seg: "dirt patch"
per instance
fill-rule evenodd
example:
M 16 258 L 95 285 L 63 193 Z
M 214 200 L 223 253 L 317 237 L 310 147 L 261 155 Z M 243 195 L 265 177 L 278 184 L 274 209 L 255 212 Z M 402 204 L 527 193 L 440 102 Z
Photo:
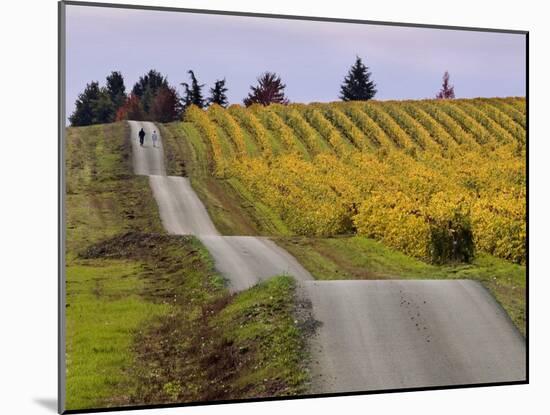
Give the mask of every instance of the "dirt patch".
M 175 244 L 187 245 L 190 241 L 192 237 L 167 235 L 152 233 L 143 233 L 131 231 L 92 245 L 79 254 L 80 258 L 85 259 L 108 258 L 118 259 L 122 258 L 135 259 L 146 258 L 166 259 L 166 252 L 167 244 Z M 197 250 L 190 250 L 187 255 L 197 254 Z
M 233 296 L 228 294 L 200 307 L 199 317 L 192 319 L 188 318 L 191 310 L 186 308 L 154 321 L 147 329 L 136 336 L 133 349 L 137 364 L 131 369 L 129 376 L 138 379 L 138 386 L 134 395 L 124 398 L 122 404 L 189 402 L 222 400 L 246 397 L 252 387 L 246 385 L 240 386 L 238 380 L 242 373 L 254 360 L 256 353 L 253 345 L 242 346 L 223 336 L 223 329 L 212 324 L 212 319 L 231 302 Z M 276 391 L 275 385 L 271 385 L 270 390 Z
M 317 333 L 318 329 L 323 323 L 320 321 L 315 319 L 313 315 L 312 302 L 300 286 L 297 286 L 294 302 L 295 306 L 294 311 L 297 326 L 306 340 L 312 337 Z

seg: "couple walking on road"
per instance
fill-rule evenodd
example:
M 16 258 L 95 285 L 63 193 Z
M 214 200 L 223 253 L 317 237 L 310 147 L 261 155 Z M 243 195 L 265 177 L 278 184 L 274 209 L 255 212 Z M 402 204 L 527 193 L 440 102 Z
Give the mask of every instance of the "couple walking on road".
M 138 134 L 139 138 L 140 146 L 142 146 L 143 148 L 144 140 L 146 134 L 143 128 L 142 127 Z M 158 136 L 155 129 L 154 131 L 153 129 L 152 137 L 151 135 L 153 146 L 153 147 L 157 147 L 156 142 L 157 144 Z

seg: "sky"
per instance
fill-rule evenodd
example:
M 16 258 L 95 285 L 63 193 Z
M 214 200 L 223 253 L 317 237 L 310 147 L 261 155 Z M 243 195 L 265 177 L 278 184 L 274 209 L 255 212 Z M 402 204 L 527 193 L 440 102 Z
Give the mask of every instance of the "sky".
M 193 13 L 123 9 L 68 5 L 66 11 L 66 83 L 67 115 L 73 111 L 76 98 L 89 82 L 98 81 L 104 86 L 106 76 L 115 69 L 123 74 L 128 93 L 139 77 L 151 69 L 159 70 L 181 94 L 180 82 L 189 82 L 187 71 L 192 68 L 200 82 L 206 84 L 205 94 L 217 79 L 225 79 L 230 103 L 241 103 L 260 74 L 266 71 L 277 72 L 286 85 L 286 95 L 292 102 L 326 102 L 338 100 L 340 85 L 358 55 L 368 67 L 378 90 L 376 100 L 433 98 L 440 88 L 443 73 L 448 69 L 457 98 L 480 97 L 525 96 L 526 68 L 525 35 L 515 34 L 419 28 L 380 25 L 199 14 Z

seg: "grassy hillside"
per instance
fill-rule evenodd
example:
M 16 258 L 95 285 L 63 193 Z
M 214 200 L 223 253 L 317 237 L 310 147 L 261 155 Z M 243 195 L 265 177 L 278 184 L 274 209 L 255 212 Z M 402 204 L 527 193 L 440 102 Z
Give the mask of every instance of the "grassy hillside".
M 67 224 L 66 313 L 67 409 L 94 408 L 135 404 L 148 404 L 295 394 L 304 390 L 308 380 L 305 364 L 307 360 L 302 329 L 295 323 L 294 308 L 296 304 L 293 281 L 282 276 L 238 295 L 229 295 L 221 277 L 214 272 L 210 255 L 195 238 L 165 235 L 146 177 L 132 175 L 128 125 L 116 124 L 67 129 Z
M 502 304 L 521 331 L 525 329 L 525 240 L 526 236 L 525 103 L 524 98 L 441 100 L 302 104 L 220 108 L 212 107 L 206 111 L 189 110 L 184 121 L 165 125 L 163 132 L 171 158 L 184 161 L 187 170 L 174 173 L 188 175 L 219 229 L 226 234 L 257 234 L 273 236 L 299 259 L 318 279 L 355 278 L 470 278 L 480 280 Z

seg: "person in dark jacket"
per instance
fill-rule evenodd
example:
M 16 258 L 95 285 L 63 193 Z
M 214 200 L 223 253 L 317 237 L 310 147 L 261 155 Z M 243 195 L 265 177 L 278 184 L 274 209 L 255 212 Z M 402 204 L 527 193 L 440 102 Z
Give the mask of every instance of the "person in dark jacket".
M 142 127 L 138 134 L 139 136 L 140 145 L 143 146 L 145 136 L 145 132 L 143 128 Z

